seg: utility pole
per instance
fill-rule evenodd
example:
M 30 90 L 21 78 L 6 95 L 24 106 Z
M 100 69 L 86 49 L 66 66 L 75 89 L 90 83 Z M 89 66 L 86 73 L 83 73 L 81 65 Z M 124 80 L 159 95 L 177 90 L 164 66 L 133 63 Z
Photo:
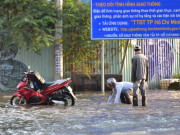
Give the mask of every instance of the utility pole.
M 54 80 L 61 79 L 63 78 L 63 46 L 60 42 L 62 37 L 62 20 L 60 20 L 60 22 L 55 25 L 56 37 L 58 40 L 55 44 L 55 71 Z M 58 9 L 58 10 L 62 10 L 63 2 L 63 0 L 55 0 L 56 5 Z
M 101 43 L 101 89 L 102 93 L 105 93 L 105 91 L 104 88 L 105 90 L 104 85 L 104 40 L 102 40 Z

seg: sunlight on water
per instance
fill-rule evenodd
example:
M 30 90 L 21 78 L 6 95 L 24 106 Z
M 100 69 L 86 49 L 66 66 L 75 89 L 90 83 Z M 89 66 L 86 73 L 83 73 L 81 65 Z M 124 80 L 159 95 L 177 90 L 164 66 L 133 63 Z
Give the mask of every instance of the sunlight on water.
M 141 97 L 139 97 L 139 107 L 134 107 L 131 105 L 120 104 L 116 105 L 112 104 L 107 104 L 107 99 L 110 94 L 109 90 L 106 94 L 101 94 L 101 92 L 85 92 L 77 93 L 76 95 L 78 99 L 76 102 L 75 106 L 69 107 L 65 107 L 61 104 L 57 103 L 51 106 L 47 105 L 41 106 L 31 106 L 33 107 L 25 106 L 26 107 L 11 106 L 9 103 L 12 94 L 4 93 L 0 95 L 0 135 L 67 135 L 132 135 L 144 135 L 148 134 L 153 135 L 159 134 L 168 135 L 175 135 L 180 134 L 180 91 L 171 91 L 149 90 L 147 94 L 148 96 L 148 107 L 141 107 Z

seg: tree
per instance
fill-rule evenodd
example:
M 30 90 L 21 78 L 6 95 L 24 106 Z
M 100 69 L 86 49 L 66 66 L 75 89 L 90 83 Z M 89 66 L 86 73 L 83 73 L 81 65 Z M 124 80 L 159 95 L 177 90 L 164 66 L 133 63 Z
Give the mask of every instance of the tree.
M 10 44 L 13 44 L 15 49 L 16 48 L 22 47 L 26 46 L 27 50 L 32 50 L 36 52 L 37 53 L 40 51 L 43 46 L 48 46 L 53 45 L 55 40 L 56 40 L 55 35 L 55 24 L 57 23 L 58 19 L 57 20 L 58 13 L 56 7 L 56 5 L 52 2 L 48 0 L 1 0 L 0 3 L 0 30 L 1 28 L 0 35 L 0 39 L 1 49 L 7 49 Z
M 63 30 L 62 41 L 64 52 L 64 58 L 69 58 L 63 61 L 68 62 L 69 66 L 73 66 L 73 70 L 77 72 L 82 72 L 87 75 L 91 72 L 92 67 L 96 65 L 96 61 L 100 60 L 99 59 L 99 55 L 97 55 L 97 50 L 99 49 L 100 45 L 100 41 L 94 41 L 90 39 L 90 4 L 88 3 L 82 3 L 81 1 L 71 0 L 65 0 L 63 3 L 63 11 L 61 14 L 62 19 L 63 23 Z

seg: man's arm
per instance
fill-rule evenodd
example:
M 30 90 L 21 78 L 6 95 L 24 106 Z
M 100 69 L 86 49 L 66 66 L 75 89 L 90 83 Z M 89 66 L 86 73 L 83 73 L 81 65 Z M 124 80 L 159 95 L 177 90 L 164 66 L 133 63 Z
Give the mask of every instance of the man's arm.
M 132 58 L 132 68 L 131 81 L 134 82 L 136 81 L 136 72 L 137 64 L 137 60 L 134 58 Z
M 113 87 L 112 93 L 109 97 L 107 103 L 110 103 L 115 95 L 116 92 L 115 91 Z
M 119 102 L 122 89 L 122 86 L 120 85 L 116 87 L 116 95 L 115 99 L 114 104 L 118 104 Z

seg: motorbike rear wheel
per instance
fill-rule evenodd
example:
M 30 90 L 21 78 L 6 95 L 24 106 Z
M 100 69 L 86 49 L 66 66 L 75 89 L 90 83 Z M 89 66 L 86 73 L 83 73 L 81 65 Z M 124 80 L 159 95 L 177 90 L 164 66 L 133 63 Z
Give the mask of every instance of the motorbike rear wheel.
M 22 106 L 23 105 L 27 105 L 27 103 L 24 97 L 21 97 L 21 98 L 17 96 L 13 96 L 10 101 L 10 104 L 13 105 Z
M 64 92 L 63 91 L 62 96 L 64 99 L 64 105 L 67 106 L 74 106 L 75 104 L 75 100 L 73 96 L 69 93 L 68 92 Z

